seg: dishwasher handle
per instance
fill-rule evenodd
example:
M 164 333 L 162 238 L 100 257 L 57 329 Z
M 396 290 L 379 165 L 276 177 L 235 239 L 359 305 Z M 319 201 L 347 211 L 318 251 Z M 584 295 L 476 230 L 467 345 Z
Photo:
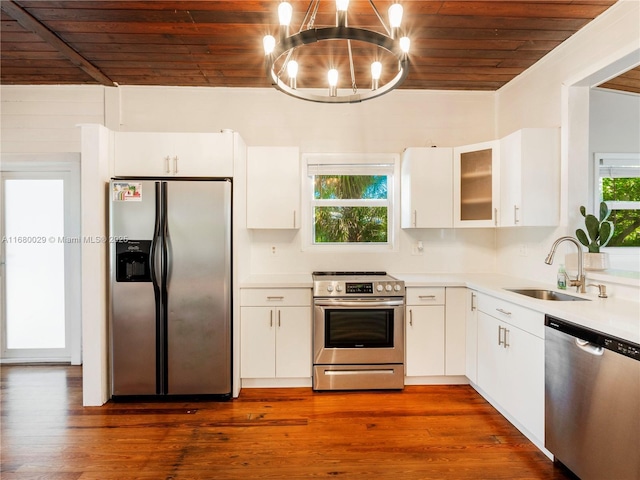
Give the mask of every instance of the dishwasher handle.
M 575 343 L 578 348 L 585 352 L 595 356 L 602 356 L 604 352 L 604 347 L 593 344 L 591 342 L 577 338 L 575 338 Z

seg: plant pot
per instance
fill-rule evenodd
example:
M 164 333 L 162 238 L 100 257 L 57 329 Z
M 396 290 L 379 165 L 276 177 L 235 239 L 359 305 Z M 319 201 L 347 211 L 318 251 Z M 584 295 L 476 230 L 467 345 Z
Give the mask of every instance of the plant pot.
M 583 252 L 583 265 L 585 270 L 595 271 L 608 269 L 610 265 L 609 262 L 609 257 L 608 253 L 597 253 Z

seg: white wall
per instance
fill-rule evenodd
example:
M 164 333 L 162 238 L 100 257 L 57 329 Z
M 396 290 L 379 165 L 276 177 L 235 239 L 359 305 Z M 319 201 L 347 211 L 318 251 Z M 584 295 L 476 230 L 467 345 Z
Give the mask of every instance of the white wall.
M 226 128 L 238 131 L 250 146 L 291 145 L 300 147 L 302 153 L 319 152 L 397 153 L 407 146 L 451 146 L 482 141 L 494 136 L 493 92 L 461 92 L 397 90 L 373 101 L 349 105 L 332 105 L 301 101 L 271 89 L 156 87 L 119 87 L 120 109 L 112 108 L 113 115 L 108 115 L 106 126 L 114 130 L 139 131 L 216 131 Z
M 2 141 L 1 148 L 3 153 L 41 153 L 80 152 L 81 139 L 80 130 L 77 125 L 81 123 L 94 124 L 103 124 L 105 119 L 104 112 L 104 99 L 105 89 L 100 86 L 1 86 L 1 133 Z

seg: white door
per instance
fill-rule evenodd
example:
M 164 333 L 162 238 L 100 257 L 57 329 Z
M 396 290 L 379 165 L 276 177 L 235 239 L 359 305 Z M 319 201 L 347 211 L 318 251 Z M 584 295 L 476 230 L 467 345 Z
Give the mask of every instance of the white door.
M 0 177 L 0 197 L 2 201 L 0 212 L 0 252 L 1 256 L 0 283 L 1 300 L 0 311 L 1 362 L 60 362 L 81 363 L 80 302 L 80 252 L 81 244 L 79 220 L 79 168 L 78 155 L 65 154 L 66 162 L 47 161 L 46 156 L 3 156 Z M 54 155 L 54 160 L 60 160 L 61 155 Z

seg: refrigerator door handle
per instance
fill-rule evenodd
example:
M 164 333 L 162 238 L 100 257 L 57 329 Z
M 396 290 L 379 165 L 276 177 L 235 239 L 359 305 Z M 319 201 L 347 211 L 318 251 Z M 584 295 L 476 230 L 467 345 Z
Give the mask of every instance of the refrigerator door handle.
M 166 304 L 166 298 L 168 283 L 169 256 L 168 239 L 168 232 L 167 207 L 168 200 L 167 196 L 167 182 L 161 182 L 161 220 L 160 218 L 161 225 L 161 230 L 160 235 L 162 239 L 161 248 L 161 284 L 163 289 L 164 301 Z
M 156 394 L 162 394 L 166 393 L 166 384 L 163 373 L 166 362 L 164 358 L 164 345 L 165 341 L 164 328 L 166 321 L 165 299 L 166 299 L 163 275 L 164 264 L 162 252 L 164 240 L 162 236 L 163 214 L 163 196 L 160 182 L 155 182 L 155 212 L 153 236 L 151 244 L 150 257 L 150 275 L 152 280 L 156 310 Z
M 150 271 L 150 275 L 152 282 L 156 299 L 156 307 L 158 307 L 159 297 L 159 290 L 158 273 L 156 268 L 158 263 L 157 255 L 158 249 L 158 243 L 160 235 L 160 211 L 161 207 L 160 198 L 160 186 L 159 182 L 155 182 L 155 217 L 153 234 L 151 244 L 149 265 Z
M 163 181 L 159 183 L 159 203 L 160 208 L 158 237 L 160 241 L 160 301 L 157 346 L 157 354 L 158 370 L 157 374 L 158 386 L 158 393 L 163 394 L 168 394 L 168 373 L 167 369 L 168 361 L 168 339 L 167 335 L 168 327 L 168 314 L 169 310 L 168 305 L 168 250 L 167 207 L 167 182 Z

